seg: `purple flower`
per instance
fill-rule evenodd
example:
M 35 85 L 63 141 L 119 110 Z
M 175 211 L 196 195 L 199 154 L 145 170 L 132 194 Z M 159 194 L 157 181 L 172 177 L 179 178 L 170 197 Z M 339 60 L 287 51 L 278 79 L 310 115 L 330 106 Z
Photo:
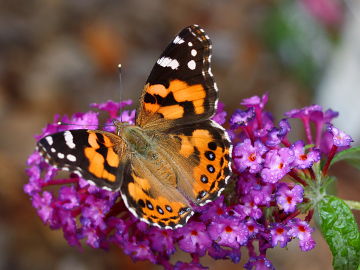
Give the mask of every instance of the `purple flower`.
M 174 253 L 176 250 L 174 244 L 174 232 L 170 230 L 162 230 L 158 228 L 154 227 L 153 227 L 149 229 L 149 234 L 150 244 L 152 249 L 158 252 L 161 252 L 169 255 Z
M 323 124 L 326 123 L 330 123 L 332 119 L 338 117 L 339 113 L 330 109 L 328 109 L 328 110 L 324 112 L 322 111 L 315 111 L 311 113 L 310 118 L 314 123 L 319 123 Z
M 299 119 L 309 118 L 313 113 L 322 111 L 322 107 L 319 105 L 312 105 L 299 109 L 294 109 L 286 113 L 285 114 L 286 117 L 293 118 L 301 118 Z
M 235 248 L 239 248 L 240 245 L 244 245 L 247 241 L 248 237 L 248 233 L 247 226 L 238 219 L 236 218 L 224 218 L 215 223 L 214 222 L 209 225 L 208 229 L 211 239 L 215 241 L 220 245 Z
M 353 142 L 352 138 L 344 132 L 330 124 L 328 127 L 328 132 L 333 136 L 332 139 L 334 145 L 338 147 L 346 147 L 350 146 L 351 142 Z
M 287 119 L 282 119 L 279 123 L 279 128 L 275 127 L 274 127 L 268 132 L 266 141 L 266 145 L 272 147 L 279 145 L 281 142 L 286 136 L 291 129 L 291 127 Z
M 257 256 L 255 257 L 250 257 L 249 261 L 244 265 L 244 268 L 248 270 L 275 270 L 275 269 L 272 264 L 266 257 L 262 256 Z
M 212 118 L 212 120 L 216 121 L 218 124 L 223 125 L 226 121 L 227 112 L 225 111 L 224 110 L 224 103 L 220 102 L 218 102 L 218 106 L 216 112 L 216 113 Z
M 211 203 L 206 205 L 205 207 L 201 207 L 200 212 L 201 210 L 201 214 L 200 219 L 206 223 L 216 220 L 220 218 L 228 215 L 228 211 L 227 207 L 224 202 L 224 197 L 222 196 L 218 198 L 218 199 Z
M 302 186 L 298 185 L 296 185 L 291 189 L 289 188 L 287 184 L 283 183 L 282 182 L 278 189 L 276 195 L 276 200 L 278 204 L 280 209 L 283 209 L 285 213 L 290 213 L 295 211 L 296 207 L 297 204 L 302 202 L 303 200 L 303 195 L 304 191 Z
M 126 254 L 130 256 L 133 260 L 137 261 L 138 260 L 148 260 L 153 263 L 156 263 L 156 258 L 151 249 L 148 241 L 146 240 L 144 241 L 131 241 L 127 242 L 125 248 L 123 249 Z
M 201 256 L 203 256 L 208 248 L 211 246 L 212 242 L 206 229 L 206 227 L 203 223 L 197 222 L 189 222 L 187 225 L 176 230 L 175 234 L 179 239 L 178 243 L 180 248 L 186 252 L 193 253 L 197 253 Z
M 250 174 L 243 174 L 243 175 L 239 177 L 239 179 L 237 183 L 237 188 L 239 189 L 239 193 L 244 194 L 242 195 L 247 195 L 248 201 L 253 201 L 256 205 L 263 206 L 268 206 L 268 205 L 272 199 L 272 193 L 273 195 L 274 188 L 273 184 L 268 183 L 264 183 L 259 177 L 255 177 L 254 175 Z
M 39 193 L 36 193 L 33 197 L 32 203 L 33 207 L 37 209 L 38 213 L 38 214 L 44 223 L 49 223 L 53 215 L 54 209 L 52 205 L 53 197 L 51 193 L 47 191 L 43 191 L 42 197 Z
M 311 167 L 312 165 L 320 160 L 320 151 L 321 150 L 312 148 L 308 153 L 305 153 L 305 146 L 304 142 L 300 140 L 300 141 L 295 142 L 290 148 L 294 152 L 295 158 L 292 165 L 297 168 L 299 169 L 303 169 Z
M 250 217 L 256 220 L 262 217 L 262 211 L 259 207 L 253 200 L 250 196 L 247 195 L 242 198 L 243 204 L 236 205 L 234 208 L 235 216 L 239 216 L 242 219 L 246 217 Z
M 272 246 L 275 247 L 279 242 L 280 247 L 284 248 L 290 240 L 289 236 L 288 235 L 288 229 L 283 225 L 279 223 L 276 224 L 275 223 L 271 229 L 270 228 L 271 242 Z
M 65 186 L 63 187 L 61 187 L 59 191 L 59 197 L 58 197 L 62 207 L 66 209 L 72 209 L 79 206 L 79 199 L 78 194 L 74 187 L 70 186 L 71 187 Z
M 110 119 L 117 118 L 119 110 L 122 108 L 123 108 L 132 104 L 132 100 L 127 100 L 120 102 L 116 102 L 109 100 L 107 102 L 96 104 L 98 103 L 94 103 L 90 104 L 90 107 L 99 109 L 100 110 L 105 111 L 109 113 Z
M 237 169 L 242 172 L 248 168 L 250 173 L 255 173 L 259 172 L 262 168 L 262 164 L 264 161 L 262 155 L 267 152 L 267 149 L 260 141 L 256 140 L 253 146 L 250 139 L 246 139 L 241 143 L 237 144 L 234 149 L 234 163 Z
M 250 219 L 245 222 L 246 227 L 247 227 L 249 239 L 251 237 L 256 237 L 256 235 L 264 229 L 263 226 L 258 223 L 254 220 L 252 219 Z
M 287 174 L 291 170 L 291 166 L 290 166 L 294 159 L 294 153 L 291 149 L 287 148 L 282 148 L 278 150 L 270 150 L 266 155 L 264 166 L 264 168 L 261 172 L 261 175 L 264 182 L 275 183 Z
M 245 110 L 243 110 L 237 109 L 231 117 L 230 120 L 231 128 L 234 129 L 241 127 L 246 126 L 250 123 L 249 122 L 253 120 L 255 116 L 255 112 L 253 107 L 252 107 Z
M 107 200 L 103 200 L 95 197 L 94 195 L 88 195 L 85 201 L 83 202 L 84 206 L 82 209 L 82 215 L 80 220 L 83 225 L 86 226 L 93 226 L 98 227 L 102 229 L 106 229 L 106 225 L 104 221 L 105 216 L 110 210 L 110 205 Z
M 208 255 L 215 259 L 227 259 L 227 258 L 231 259 L 234 263 L 238 263 L 240 261 L 241 257 L 240 249 L 238 248 L 234 248 L 230 249 L 226 248 L 227 249 L 222 248 L 220 245 L 215 242 L 214 241 L 212 245 L 208 250 Z
M 311 234 L 314 230 L 315 229 L 311 228 L 307 222 L 296 218 L 287 223 L 290 227 L 288 234 L 289 236 L 294 237 L 299 239 L 299 247 L 300 247 L 302 251 L 308 251 L 314 248 L 316 243 L 313 239 Z
M 248 107 L 253 107 L 261 109 L 263 109 L 268 101 L 268 94 L 264 94 L 261 98 L 258 96 L 253 96 L 249 98 L 243 99 L 243 100 L 240 104 L 245 106 Z
M 191 263 L 186 263 L 178 261 L 178 263 L 177 261 L 174 267 L 174 270 L 202 270 L 207 269 L 209 268 L 205 267 L 198 263 L 193 262 Z

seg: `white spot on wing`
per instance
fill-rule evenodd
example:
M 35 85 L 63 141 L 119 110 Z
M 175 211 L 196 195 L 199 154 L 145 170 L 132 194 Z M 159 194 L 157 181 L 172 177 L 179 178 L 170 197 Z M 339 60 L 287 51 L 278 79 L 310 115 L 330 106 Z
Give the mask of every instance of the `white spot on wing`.
M 71 132 L 72 131 L 65 131 L 64 134 L 65 141 L 67 146 L 72 149 L 74 149 L 76 145 L 74 144 L 73 140 L 73 136 Z
M 59 153 L 57 154 L 58 158 L 62 159 L 66 156 L 62 153 Z
M 209 66 L 208 72 L 211 77 L 213 77 L 213 75 L 210 67 Z
M 196 67 L 196 62 L 194 60 L 190 60 L 192 61 L 189 61 L 187 65 L 189 69 L 194 70 Z
M 68 160 L 74 162 L 76 161 L 76 157 L 74 155 L 70 154 L 68 154 L 67 157 Z
M 181 44 L 185 41 L 183 39 L 178 36 L 177 35 L 173 41 L 174 44 Z
M 49 145 L 52 145 L 53 144 L 53 140 L 52 136 L 49 136 L 45 137 L 45 139 Z
M 55 148 L 51 148 L 50 150 L 53 154 L 54 153 L 56 152 Z
M 193 44 L 192 42 L 188 42 L 188 46 L 190 47 L 194 45 Z
M 194 49 L 191 50 L 191 55 L 194 56 L 198 55 L 197 54 L 197 51 Z
M 161 57 L 161 58 L 157 60 L 157 64 L 158 64 L 163 67 L 169 67 L 173 69 L 173 70 L 178 68 L 179 67 L 179 63 L 176 59 L 172 59 L 168 57 Z

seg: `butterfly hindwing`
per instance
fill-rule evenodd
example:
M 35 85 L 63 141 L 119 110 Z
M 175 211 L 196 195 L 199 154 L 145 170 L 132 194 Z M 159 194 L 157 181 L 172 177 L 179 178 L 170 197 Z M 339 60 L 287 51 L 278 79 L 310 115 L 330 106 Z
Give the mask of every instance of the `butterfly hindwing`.
M 163 228 L 172 229 L 184 225 L 193 214 L 193 212 L 187 200 L 179 191 L 176 186 L 176 181 L 172 181 L 166 183 L 152 174 L 147 166 L 139 160 L 133 159 L 126 164 L 124 174 L 124 181 L 121 188 L 121 193 L 124 201 L 129 210 L 136 216 L 147 223 Z
M 182 30 L 168 46 L 158 59 L 150 74 L 145 85 L 143 94 L 140 100 L 140 107 L 137 122 L 138 126 L 147 127 L 156 126 L 156 128 L 160 128 L 172 125 L 196 122 L 207 119 L 214 114 L 218 95 L 216 85 L 211 72 L 210 62 L 211 58 L 211 43 L 209 38 L 200 27 L 196 25 L 192 25 Z
M 81 129 L 77 130 L 70 130 L 49 135 L 41 139 L 38 143 L 38 147 L 41 153 L 50 164 L 60 169 L 72 171 L 80 175 L 85 179 L 95 183 L 96 185 L 113 190 L 117 190 L 120 188 L 122 176 L 121 164 L 123 164 L 120 158 L 122 150 L 122 143 L 121 138 L 114 134 L 102 131 Z
M 196 205 L 203 205 L 214 200 L 221 194 L 230 177 L 231 171 L 231 155 L 232 147 L 228 136 L 225 130 L 215 122 L 211 120 L 207 120 L 202 122 L 190 125 L 178 126 L 168 130 L 169 134 L 176 142 L 178 146 L 177 153 L 178 157 L 174 157 L 182 167 L 178 168 L 183 177 L 179 179 L 178 183 L 179 189 L 188 195 Z

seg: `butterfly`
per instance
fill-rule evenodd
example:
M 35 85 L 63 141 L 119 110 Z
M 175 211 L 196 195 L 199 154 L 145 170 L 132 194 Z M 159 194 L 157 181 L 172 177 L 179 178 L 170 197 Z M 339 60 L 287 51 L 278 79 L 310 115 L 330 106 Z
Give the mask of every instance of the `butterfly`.
M 113 191 L 120 191 L 125 204 L 132 214 L 149 224 L 162 228 L 171 229 L 183 226 L 194 213 L 193 206 L 201 206 L 216 199 L 223 191 L 231 175 L 231 156 L 232 146 L 226 130 L 210 118 L 216 113 L 218 98 L 218 89 L 213 77 L 210 66 L 212 45 L 208 35 L 197 25 L 191 25 L 180 32 L 167 47 L 156 62 L 145 84 L 137 113 L 135 125 L 118 121 L 114 122 L 116 133 L 99 130 L 77 129 L 51 134 L 41 139 L 36 146 L 47 162 L 58 168 L 74 172 L 100 187 Z

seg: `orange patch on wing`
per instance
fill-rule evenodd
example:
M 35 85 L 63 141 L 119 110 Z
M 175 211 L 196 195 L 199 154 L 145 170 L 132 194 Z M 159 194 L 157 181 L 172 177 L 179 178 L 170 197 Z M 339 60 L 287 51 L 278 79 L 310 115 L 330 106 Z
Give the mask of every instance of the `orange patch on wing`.
M 109 181 L 114 182 L 116 179 L 115 175 L 114 175 L 110 173 L 104 168 L 104 164 L 105 160 L 103 156 L 95 151 L 98 148 L 89 147 L 84 148 L 84 153 L 87 158 L 89 162 L 89 164 L 88 171 L 97 177 L 105 179 Z M 90 136 L 93 134 L 90 134 L 89 139 L 90 142 Z
M 161 96 L 161 97 L 165 97 L 169 94 L 170 90 L 166 88 L 165 87 L 164 85 L 160 84 L 156 84 L 154 85 L 147 85 L 145 91 L 150 94 L 153 95 L 155 94 Z
M 110 147 L 114 145 L 110 139 L 110 138 L 106 136 L 103 134 L 102 134 L 104 141 L 104 143 L 103 143 L 106 147 Z
M 97 138 L 96 133 L 92 132 L 89 132 L 88 142 L 91 147 L 97 149 L 100 147 L 97 141 Z
M 206 95 L 206 93 L 202 85 L 200 84 L 192 85 L 190 86 L 185 82 L 178 80 L 174 80 L 170 82 L 170 84 L 169 88 L 171 92 L 173 92 L 174 97 L 177 102 L 192 101 L 198 100 L 200 99 L 204 99 Z
M 144 101 L 144 108 L 145 110 L 150 112 L 152 113 L 156 113 L 160 107 L 160 105 L 159 104 L 145 103 Z
M 109 181 L 113 182 L 117 179 L 115 179 L 115 175 L 108 172 L 109 171 L 103 170 L 102 175 L 102 177 L 100 178 L 107 179 Z
M 108 150 L 106 160 L 109 165 L 113 167 L 118 167 L 119 165 L 120 160 L 118 155 L 114 152 L 113 148 L 109 147 L 111 148 L 108 148 Z
M 193 103 L 195 111 L 196 114 L 200 114 L 204 113 L 205 109 L 203 105 L 204 103 L 204 99 L 199 99 L 201 100 L 197 100 L 193 101 Z
M 149 181 L 145 178 L 137 177 L 136 175 L 132 174 L 132 176 L 137 185 L 141 187 L 143 189 L 148 191 L 149 189 L 150 191 L 150 186 L 151 188 Z
M 162 114 L 165 119 L 176 119 L 181 118 L 184 114 L 184 109 L 182 106 L 178 105 L 169 105 L 171 106 L 166 106 L 162 107 L 157 111 Z
M 181 146 L 180 151 L 179 153 L 183 156 L 187 158 L 194 152 L 194 148 L 193 145 L 190 141 L 188 137 L 189 136 L 178 136 L 182 139 L 181 142 Z

